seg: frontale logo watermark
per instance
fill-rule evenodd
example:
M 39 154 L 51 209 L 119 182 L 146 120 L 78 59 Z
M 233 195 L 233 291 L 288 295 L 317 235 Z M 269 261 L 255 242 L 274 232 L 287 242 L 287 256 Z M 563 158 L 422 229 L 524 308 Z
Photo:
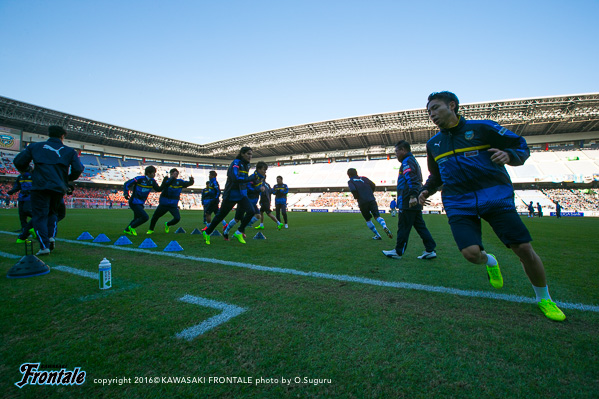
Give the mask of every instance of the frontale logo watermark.
M 40 367 L 40 363 L 25 363 L 20 366 L 19 370 L 22 374 L 22 379 L 14 384 L 20 388 L 28 384 L 33 385 L 62 385 L 66 386 L 73 385 L 81 385 L 85 382 L 86 372 L 77 367 L 72 370 L 67 370 L 66 368 L 62 368 L 59 370 L 53 370 L 49 371 L 45 370 L 37 371 L 42 368 L 50 368 L 48 367 Z

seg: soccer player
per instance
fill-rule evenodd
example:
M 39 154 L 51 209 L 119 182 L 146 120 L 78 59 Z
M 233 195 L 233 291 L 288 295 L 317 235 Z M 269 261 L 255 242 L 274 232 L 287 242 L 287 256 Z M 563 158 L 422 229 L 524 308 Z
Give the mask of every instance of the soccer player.
M 201 200 L 204 211 L 203 214 L 203 223 L 207 226 L 210 222 L 212 218 L 211 211 L 210 214 L 208 209 L 210 206 L 213 198 L 212 197 L 210 186 L 210 181 L 206 181 L 205 189 L 202 189 L 201 196 Z
M 204 208 L 204 221 L 207 225 L 211 223 L 212 219 L 212 214 L 216 214 L 219 210 L 219 203 L 220 199 L 221 191 L 219 184 L 216 178 L 217 174 L 216 171 L 209 171 L 209 181 L 206 182 L 207 186 L 202 192 L 202 204 Z M 223 227 L 227 224 L 223 219 Z
M 425 250 L 417 259 L 432 259 L 437 257 L 435 250 L 436 244 L 431 234 L 427 228 L 422 215 L 422 206 L 418 202 L 418 198 L 422 185 L 422 175 L 420 167 L 417 161 L 411 152 L 410 144 L 406 140 L 401 140 L 395 144 L 395 151 L 397 159 L 401 164 L 397 182 L 397 197 L 401 200 L 401 204 L 398 214 L 398 228 L 396 244 L 394 249 L 382 252 L 388 257 L 395 259 L 401 259 L 406 250 L 409 237 L 412 227 L 414 227 L 424 243 Z
M 530 201 L 529 205 L 528 203 L 528 217 L 530 218 L 534 218 L 535 214 L 534 208 L 533 201 Z
M 153 190 L 158 192 L 162 192 L 162 187 L 158 186 L 154 178 L 156 173 L 156 168 L 150 165 L 145 168 L 144 176 L 138 176 L 124 183 L 124 196 L 126 200 L 128 200 L 130 209 L 134 212 L 134 218 L 129 224 L 124 231 L 124 233 L 135 236 L 137 236 L 136 228 L 146 222 L 150 218 L 144 209 L 144 205 L 147 200 L 149 193 Z M 130 190 L 132 192 L 131 197 L 129 194 Z
M 248 224 L 252 217 L 253 208 L 247 196 L 247 185 L 249 181 L 249 166 L 253 153 L 251 147 L 242 147 L 236 157 L 230 165 L 227 171 L 227 179 L 223 195 L 223 199 L 219 210 L 208 227 L 202 229 L 202 234 L 208 246 L 210 243 L 210 235 L 216 227 L 227 215 L 236 204 L 237 206 L 237 212 L 244 212 Z M 245 243 L 243 236 L 243 231 L 241 227 L 234 233 L 234 237 L 241 243 Z
M 276 223 L 279 230 L 284 226 L 272 213 L 270 208 L 271 202 L 272 189 L 270 185 L 264 180 L 264 191 L 261 191 L 260 196 L 260 225 L 254 228 L 260 230 L 264 229 L 264 214 L 266 213 L 268 217 L 272 219 Z
M 273 192 L 275 195 L 275 202 L 276 216 L 277 220 L 281 221 L 281 213 L 283 214 L 283 218 L 286 230 L 288 228 L 287 207 L 287 195 L 289 191 L 288 187 L 285 183 L 284 185 L 282 176 L 276 176 L 277 184 L 273 188 Z
M 16 241 L 18 243 L 24 243 L 30 234 L 31 234 L 34 239 L 37 237 L 33 228 L 32 220 L 27 220 L 28 218 L 32 218 L 31 196 L 32 181 L 31 166 L 28 166 L 26 170 L 21 173 L 17 178 L 11 190 L 7 191 L 7 195 L 11 195 L 19 192 L 18 199 L 18 209 L 21 228 L 21 232 Z
M 40 244 L 40 249 L 36 255 L 49 255 L 51 251 L 50 247 L 49 232 L 51 228 L 50 222 L 57 213 L 60 204 L 67 189 L 69 182 L 77 179 L 85 169 L 79 159 L 78 153 L 72 148 L 64 145 L 63 141 L 67 133 L 61 126 L 49 126 L 49 140 L 30 144 L 14 158 L 14 165 L 21 173 L 29 167 L 31 161 L 35 162 L 32 176 L 31 199 L 33 226 Z
M 538 201 L 537 204 L 538 216 L 539 218 L 543 217 L 543 213 L 541 204 Z
M 556 218 L 561 218 L 561 210 L 562 208 L 558 201 L 554 201 L 556 209 Z
M 375 235 L 372 239 L 377 240 L 382 239 L 371 219 L 374 217 L 381 226 L 389 238 L 393 238 L 390 230 L 387 228 L 385 220 L 380 216 L 378 206 L 373 192 L 376 187 L 374 183 L 365 176 L 359 177 L 355 168 L 351 168 L 347 170 L 347 174 L 350 179 L 348 182 L 348 186 L 350 191 L 358 202 L 359 208 L 362 215 L 366 222 L 367 226 Z
M 395 197 L 393 197 L 391 203 L 390 201 L 390 206 L 391 216 L 394 217 L 396 216 L 397 210 L 397 202 Z
M 485 264 L 490 283 L 497 289 L 504 285 L 497 258 L 485 252 L 482 242 L 481 218 L 489 223 L 500 240 L 518 256 L 535 292 L 539 308 L 550 320 L 563 321 L 566 317 L 551 299 L 547 287 L 545 270 L 542 262 L 530 243 L 532 239 L 529 232 L 517 213 L 514 201 L 514 190 L 509 176 L 504 165 L 519 166 L 531 155 L 525 139 L 490 120 L 469 121 L 459 114 L 459 101 L 455 94 L 448 91 L 429 94 L 427 106 L 429 117 L 441 130 L 427 142 L 427 161 L 430 174 L 419 196 L 420 205 L 428 203 L 428 197 L 432 195 L 442 186 L 442 199 L 454 238 L 464 258 L 474 264 Z
M 165 223 L 165 232 L 169 234 L 170 228 L 180 222 L 180 214 L 178 205 L 182 190 L 194 184 L 194 179 L 192 175 L 188 182 L 178 178 L 179 172 L 175 167 L 169 171 L 170 177 L 165 177 L 161 186 L 162 190 L 159 200 L 159 204 L 153 214 L 147 234 L 153 234 L 158 219 L 168 212 L 170 212 L 173 217 L 173 219 Z
M 263 185 L 268 165 L 264 162 L 261 161 L 256 164 L 256 168 L 254 172 L 250 177 L 247 186 L 247 192 L 248 198 L 252 206 L 251 215 L 252 213 L 252 218 L 248 221 L 241 212 L 236 212 L 235 218 L 227 225 L 223 233 L 226 240 L 228 239 L 228 233 L 240 220 L 244 220 L 238 230 L 244 231 L 247 226 L 251 226 L 255 221 L 259 220 L 260 212 L 257 205 L 261 194 L 265 189 Z M 234 235 L 239 239 L 239 235 Z

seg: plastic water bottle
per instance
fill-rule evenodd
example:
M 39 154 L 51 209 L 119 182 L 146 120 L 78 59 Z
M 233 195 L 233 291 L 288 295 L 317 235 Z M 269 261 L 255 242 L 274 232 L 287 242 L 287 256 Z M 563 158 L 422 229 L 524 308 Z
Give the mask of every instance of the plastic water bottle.
M 111 263 L 105 258 L 99 263 L 99 289 L 107 289 L 111 288 L 112 284 L 111 273 Z

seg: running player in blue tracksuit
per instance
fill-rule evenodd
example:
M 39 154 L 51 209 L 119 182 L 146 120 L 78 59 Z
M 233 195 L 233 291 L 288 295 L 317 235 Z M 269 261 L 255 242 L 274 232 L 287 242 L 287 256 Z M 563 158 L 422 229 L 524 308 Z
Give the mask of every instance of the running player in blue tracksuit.
M 238 230 L 245 231 L 246 226 L 250 226 L 258 220 L 260 212 L 258 207 L 258 203 L 261 193 L 265 190 L 264 185 L 264 181 L 266 176 L 266 172 L 268 165 L 263 161 L 257 163 L 254 173 L 250 175 L 247 187 L 247 193 L 249 201 L 252 206 L 252 210 L 250 211 L 252 218 L 248 221 L 244 214 L 240 212 L 236 212 L 234 219 L 229 222 L 224 231 L 225 240 L 228 240 L 228 235 L 233 226 L 234 226 L 241 220 L 243 220 Z
M 206 182 L 206 188 L 202 192 L 202 203 L 204 210 L 204 223 L 210 224 L 212 220 L 212 214 L 218 213 L 219 209 L 219 203 L 220 199 L 221 191 L 219 184 L 216 178 L 217 176 L 216 171 L 209 171 L 209 181 Z M 227 224 L 224 220 L 222 222 L 224 227 Z
M 153 190 L 158 192 L 162 192 L 162 187 L 158 186 L 154 178 L 156 173 L 156 168 L 153 166 L 147 166 L 145 169 L 145 176 L 138 176 L 124 183 L 124 196 L 129 202 L 129 207 L 134 213 L 134 218 L 129 224 L 124 231 L 127 234 L 137 236 L 136 228 L 147 221 L 150 218 L 144 209 L 144 205 L 147 200 L 149 193 Z M 130 195 L 130 191 L 133 193 Z
M 496 258 L 484 251 L 482 240 L 481 218 L 489 223 L 500 240 L 518 256 L 533 287 L 539 307 L 548 318 L 557 321 L 565 320 L 565 316 L 552 300 L 548 292 L 545 270 L 542 262 L 530 243 L 532 239 L 516 210 L 512 183 L 504 165 L 518 166 L 524 164 L 530 153 L 525 139 L 493 121 L 485 120 L 467 120 L 459 114 L 459 100 L 455 94 L 446 91 L 431 94 L 428 98 L 427 109 L 431 119 L 441 130 L 427 142 L 427 161 L 430 175 L 419 196 L 420 205 L 428 203 L 428 197 L 433 194 L 442 186 L 442 200 L 454 238 L 464 258 L 473 264 L 486 264 L 489 280 L 494 288 L 503 287 L 503 279 Z
M 37 238 L 33 226 L 32 218 L 29 221 L 26 219 L 32 217 L 32 212 L 30 192 L 32 187 L 32 182 L 31 167 L 30 167 L 18 176 L 11 190 L 7 192 L 8 196 L 19 192 L 18 199 L 18 209 L 21 228 L 21 232 L 16 241 L 18 243 L 24 243 L 30 234 L 32 234 L 33 238 Z
M 252 206 L 247 195 L 247 185 L 249 181 L 249 166 L 253 153 L 251 147 L 242 147 L 236 157 L 230 165 L 227 171 L 227 180 L 223 194 L 223 199 L 219 210 L 208 227 L 202 229 L 202 234 L 206 244 L 210 245 L 210 235 L 218 225 L 227 215 L 236 204 L 237 206 L 237 211 L 245 214 L 248 221 L 252 219 Z M 238 229 L 234 235 L 240 243 L 245 243 L 243 236 L 243 231 Z
M 170 228 L 180 222 L 180 214 L 178 205 L 180 198 L 183 189 L 188 187 L 194 184 L 194 179 L 192 175 L 188 182 L 178 178 L 179 172 L 175 167 L 169 171 L 170 177 L 165 177 L 165 178 L 161 186 L 162 190 L 159 200 L 159 204 L 154 213 L 150 222 L 150 227 L 146 234 L 153 234 L 158 219 L 168 212 L 170 212 L 173 217 L 173 219 L 165 223 L 165 232 L 169 234 Z
M 76 150 L 63 144 L 67 133 L 61 126 L 53 125 L 48 128 L 49 140 L 30 144 L 14 158 L 14 165 L 21 172 L 25 171 L 33 160 L 34 165 L 31 192 L 32 222 L 41 248 L 36 255 L 49 255 L 51 251 L 50 244 L 51 232 L 55 225 L 58 209 L 68 188 L 69 182 L 74 181 L 83 173 L 84 167 L 80 161 Z

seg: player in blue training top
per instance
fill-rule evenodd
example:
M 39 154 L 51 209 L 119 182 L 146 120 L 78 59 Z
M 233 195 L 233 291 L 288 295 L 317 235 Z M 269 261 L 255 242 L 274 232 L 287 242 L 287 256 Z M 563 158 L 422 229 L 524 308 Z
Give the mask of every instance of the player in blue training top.
M 265 162 L 260 161 L 256 164 L 256 168 L 253 174 L 250 175 L 248 184 L 247 185 L 247 190 L 248 198 L 252 206 L 251 215 L 252 213 L 252 218 L 248 221 L 244 214 L 237 212 L 234 219 L 228 223 L 223 233 L 226 240 L 228 240 L 228 235 L 231 230 L 239 221 L 243 220 L 238 230 L 239 231 L 243 232 L 247 226 L 251 227 L 253 223 L 259 220 L 260 212 L 257 204 L 260 198 L 261 193 L 265 190 L 264 183 L 268 166 Z M 233 235 L 239 240 L 240 235 Z
M 28 221 L 27 219 L 32 217 L 32 212 L 30 192 L 32 187 L 32 181 L 31 166 L 30 166 L 18 176 L 11 190 L 7 191 L 8 196 L 19 192 L 18 199 L 18 209 L 21 228 L 21 232 L 16 241 L 18 243 L 24 243 L 31 233 L 33 239 L 37 238 L 33 225 L 32 218 Z
M 554 201 L 556 212 L 556 218 L 561 218 L 561 209 L 562 209 L 561 205 L 557 200 L 555 201 Z
M 396 216 L 397 212 L 397 202 L 395 197 L 393 197 L 391 202 L 390 203 L 390 208 L 391 216 L 394 217 Z
M 170 177 L 165 177 L 161 186 L 162 191 L 159 200 L 159 204 L 154 213 L 150 222 L 150 227 L 146 234 L 153 234 L 158 219 L 168 212 L 170 212 L 173 217 L 173 219 L 165 223 L 165 232 L 169 234 L 170 228 L 180 222 L 180 214 L 178 205 L 180 198 L 183 189 L 188 187 L 194 184 L 194 179 L 192 175 L 188 182 L 178 178 L 179 172 L 175 167 L 169 171 Z
M 162 192 L 162 187 L 157 184 L 154 178 L 156 173 L 156 168 L 150 165 L 145 168 L 145 176 L 138 176 L 124 183 L 124 196 L 129 202 L 129 207 L 134 213 L 134 218 L 129 224 L 124 231 L 127 234 L 137 236 L 136 228 L 146 222 L 150 218 L 144 209 L 144 205 L 147 200 L 149 193 L 153 190 L 158 192 Z M 130 190 L 133 194 L 129 194 Z
M 260 207 L 260 225 L 254 228 L 262 230 L 264 229 L 264 214 L 266 213 L 268 217 L 272 219 L 276 223 L 279 230 L 283 227 L 283 224 L 272 214 L 272 210 L 270 209 L 271 203 L 272 189 L 270 185 L 264 180 L 264 190 L 260 194 L 260 201 L 259 199 Z
M 416 159 L 411 152 L 410 144 L 406 140 L 401 140 L 395 144 L 395 152 L 397 159 L 401 164 L 397 182 L 397 195 L 400 200 L 398 215 L 398 228 L 396 244 L 394 249 L 386 251 L 382 251 L 385 256 L 395 259 L 401 259 L 406 250 L 409 237 L 412 227 L 416 230 L 423 242 L 425 249 L 422 255 L 418 256 L 419 259 L 432 259 L 437 257 L 435 250 L 436 244 L 431 234 L 427 228 L 422 215 L 422 206 L 418 204 L 418 198 L 422 185 L 422 175 L 420 166 Z
M 534 218 L 535 214 L 534 205 L 533 206 L 533 201 L 529 201 L 531 202 L 528 204 L 525 203 L 526 206 L 527 204 L 528 212 L 528 217 L 530 218 Z
M 63 144 L 67 133 L 61 126 L 53 125 L 48 128 L 49 137 L 47 141 L 30 144 L 14 158 L 14 165 L 21 172 L 25 171 L 33 160 L 34 165 L 31 191 L 32 221 L 41 248 L 36 255 L 49 255 L 51 251 L 50 244 L 50 232 L 53 227 L 52 223 L 69 185 L 69 182 L 78 179 L 84 169 L 76 150 Z
M 283 216 L 284 226 L 287 230 L 288 226 L 287 209 L 287 197 L 289 190 L 287 185 L 283 183 L 283 179 L 281 175 L 276 177 L 277 183 L 273 188 L 273 192 L 275 196 L 275 202 L 276 216 L 277 220 L 281 221 L 281 212 Z
M 223 199 L 219 210 L 208 227 L 202 229 L 202 234 L 206 244 L 210 245 L 210 235 L 218 225 L 224 219 L 234 206 L 237 205 L 237 211 L 245 214 L 244 221 L 247 217 L 247 224 L 251 220 L 253 208 L 247 195 L 247 185 L 249 181 L 249 166 L 253 153 L 251 147 L 242 147 L 236 157 L 230 165 L 227 172 L 227 179 L 223 195 Z M 240 242 L 244 243 L 243 232 L 238 229 L 234 235 Z
M 204 223 L 207 225 L 211 223 L 212 219 L 212 214 L 218 213 L 219 209 L 219 203 L 220 199 L 221 191 L 219 184 L 216 178 L 217 176 L 216 171 L 209 171 L 209 181 L 206 182 L 206 188 L 202 192 L 202 203 L 204 210 Z M 227 225 L 224 219 L 222 222 L 223 226 Z
M 382 239 L 371 219 L 374 217 L 381 226 L 389 238 L 393 238 L 393 237 L 384 220 L 380 215 L 377 203 L 373 193 L 376 186 L 373 182 L 366 177 L 359 177 L 355 168 L 351 168 L 347 170 L 347 174 L 350 179 L 348 182 L 348 186 L 350 191 L 358 202 L 359 208 L 364 219 L 365 219 L 367 226 L 375 235 L 372 239 L 377 240 Z
M 202 190 L 201 195 L 201 202 L 204 210 L 203 215 L 203 222 L 206 227 L 210 223 L 208 220 L 209 218 L 211 222 L 212 217 L 211 213 L 208 213 L 208 209 L 213 199 L 212 194 L 210 187 L 210 181 L 206 181 L 205 186 Z
M 429 94 L 427 106 L 429 117 L 441 130 L 427 142 L 427 161 L 430 174 L 419 196 L 420 205 L 425 205 L 429 196 L 433 194 L 442 186 L 442 200 L 454 238 L 464 258 L 474 264 L 486 264 L 489 280 L 494 288 L 503 287 L 503 280 L 496 257 L 484 251 L 482 240 L 481 218 L 489 223 L 500 240 L 518 256 L 533 287 L 539 307 L 549 319 L 560 321 L 565 320 L 565 315 L 551 299 L 548 291 L 544 266 L 530 243 L 532 239 L 516 210 L 512 182 L 504 165 L 519 166 L 531 155 L 525 139 L 492 121 L 486 120 L 467 120 L 459 114 L 459 100 L 454 93 L 445 91 Z

